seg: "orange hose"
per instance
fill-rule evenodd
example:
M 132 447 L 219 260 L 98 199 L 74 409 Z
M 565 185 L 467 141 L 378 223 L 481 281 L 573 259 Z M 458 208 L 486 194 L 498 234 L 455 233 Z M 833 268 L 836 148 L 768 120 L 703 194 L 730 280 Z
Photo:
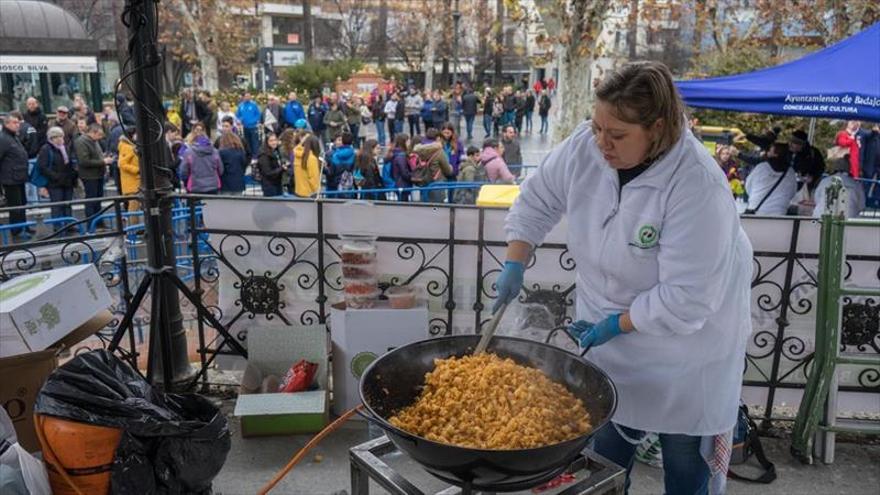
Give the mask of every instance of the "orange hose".
M 329 434 L 337 429 L 353 415 L 364 406 L 360 405 L 347 411 L 342 415 L 318 433 L 303 447 L 292 457 L 285 467 L 276 473 L 273 478 L 258 491 L 258 495 L 266 495 L 304 458 L 307 453 Z

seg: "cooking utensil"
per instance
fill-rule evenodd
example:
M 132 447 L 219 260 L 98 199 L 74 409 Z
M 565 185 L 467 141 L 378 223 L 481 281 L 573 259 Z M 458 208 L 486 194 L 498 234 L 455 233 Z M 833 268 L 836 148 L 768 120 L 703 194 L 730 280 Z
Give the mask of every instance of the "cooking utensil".
M 508 304 L 504 302 L 495 313 L 487 326 L 482 329 L 481 336 L 479 342 L 474 350 L 474 355 L 478 355 L 484 353 L 491 339 L 507 308 Z
M 395 445 L 424 467 L 427 471 L 446 482 L 476 490 L 483 490 L 493 487 L 538 484 L 554 473 L 558 474 L 577 456 L 594 433 L 609 421 L 616 407 L 616 389 L 605 373 L 577 356 L 551 345 L 512 337 L 498 336 L 491 340 L 489 350 L 501 357 L 509 357 L 519 364 L 540 369 L 552 380 L 563 385 L 574 395 L 582 400 L 590 416 L 592 430 L 585 435 L 560 443 L 531 449 L 511 450 L 486 450 L 461 447 L 431 441 L 393 426 L 387 420 L 400 409 L 413 403 L 421 393 L 426 373 L 434 370 L 434 360 L 469 355 L 477 344 L 480 337 L 476 335 L 456 335 L 425 340 L 397 348 L 375 360 L 363 373 L 360 383 L 360 392 L 366 418 L 384 430 Z

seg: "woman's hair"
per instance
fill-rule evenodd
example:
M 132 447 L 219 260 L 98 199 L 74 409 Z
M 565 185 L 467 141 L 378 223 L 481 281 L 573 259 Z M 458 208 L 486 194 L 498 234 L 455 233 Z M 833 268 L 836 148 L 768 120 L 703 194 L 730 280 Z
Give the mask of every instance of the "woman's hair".
M 267 151 L 271 151 L 271 147 L 270 149 L 268 142 L 269 143 L 270 138 L 275 137 L 277 138 L 276 134 L 275 134 L 271 132 L 267 132 L 264 137 L 263 143 L 261 147 L 262 149 Z
M 482 144 L 483 149 L 488 148 L 496 148 L 498 147 L 498 143 L 497 139 L 493 138 L 488 138 L 483 141 L 483 146 Z
M 684 128 L 684 107 L 668 67 L 662 63 L 653 61 L 632 62 L 613 72 L 600 83 L 596 91 L 597 99 L 610 105 L 614 109 L 615 117 L 625 122 L 640 125 L 645 129 L 650 129 L 658 120 L 662 121 L 662 127 L 648 151 L 647 157 L 652 160 L 667 151 L 678 141 Z
M 363 146 L 356 152 L 355 164 L 358 169 L 365 173 L 373 168 L 375 162 L 373 150 L 378 144 L 377 140 L 371 138 L 366 140 Z
M 407 151 L 407 142 L 409 139 L 409 135 L 405 133 L 398 133 L 395 134 L 393 146 L 394 148 L 398 148 Z
M 458 152 L 458 141 L 456 133 L 455 128 L 451 122 L 447 122 L 442 126 L 441 130 L 448 130 L 452 132 L 452 136 L 450 140 L 449 140 L 453 153 Z M 442 131 L 440 135 L 442 136 Z
M 296 130 L 291 128 L 287 128 L 280 134 L 279 139 L 279 146 L 282 152 L 285 156 L 289 156 L 300 140 Z
M 241 140 L 235 133 L 231 132 L 226 132 L 221 135 L 219 142 L 219 149 L 243 149 L 243 145 Z
M 316 157 L 320 156 L 321 151 L 320 147 L 320 143 L 318 139 L 313 135 L 308 135 L 303 140 L 302 144 L 304 151 L 301 165 L 303 169 L 307 169 L 308 160 L 313 153 Z

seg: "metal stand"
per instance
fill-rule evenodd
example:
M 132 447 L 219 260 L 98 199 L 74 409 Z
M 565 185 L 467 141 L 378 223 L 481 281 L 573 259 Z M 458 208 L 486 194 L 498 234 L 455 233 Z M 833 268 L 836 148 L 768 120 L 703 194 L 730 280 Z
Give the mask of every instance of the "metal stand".
M 369 495 L 370 481 L 374 481 L 387 491 L 393 495 L 428 495 L 384 462 L 381 457 L 397 450 L 386 435 L 350 449 L 351 495 Z M 555 495 L 585 495 L 624 494 L 626 471 L 612 462 L 586 449 L 569 467 L 565 472 L 577 475 L 585 474 L 587 476 L 577 480 L 560 491 Z M 476 493 L 465 487 L 451 487 L 438 492 L 434 495 L 471 495 Z M 484 495 L 494 495 L 489 492 L 480 492 Z
M 235 350 L 245 356 L 247 352 L 210 313 L 176 273 L 171 216 L 170 157 L 164 137 L 165 114 L 161 101 L 160 79 L 158 70 L 161 59 L 157 46 L 157 0 L 126 0 L 122 21 L 128 28 L 128 50 L 130 58 L 123 68 L 125 72 L 116 88 L 125 87 L 130 90 L 136 103 L 135 108 L 141 183 L 139 199 L 145 214 L 146 245 L 148 266 L 147 275 L 140 284 L 108 348 L 111 352 L 116 350 L 148 290 L 152 295 L 149 348 L 146 379 L 153 384 L 157 370 L 161 374 L 161 382 L 167 392 L 176 384 L 195 380 L 199 375 L 194 373 L 189 363 L 178 297 L 178 290 L 196 306 L 199 317 L 205 319 L 221 333 Z M 126 81 L 133 77 L 134 88 Z M 156 357 L 157 343 L 160 353 Z
M 868 288 L 853 288 L 843 287 L 843 270 L 845 259 L 845 226 L 855 228 L 873 226 L 862 222 L 845 221 L 846 203 L 846 192 L 840 179 L 835 178 L 827 190 L 827 211 L 821 216 L 821 226 L 817 288 L 816 340 L 813 365 L 809 375 L 793 430 L 791 452 L 797 458 L 806 463 L 813 463 L 812 447 L 816 447 L 816 454 L 826 463 L 832 463 L 834 459 L 835 434 L 843 432 L 880 435 L 880 422 L 864 420 L 846 420 L 837 418 L 837 401 L 838 383 L 836 371 L 837 365 L 856 365 L 875 366 L 880 365 L 879 357 L 841 352 L 841 297 L 849 296 L 880 297 L 880 290 Z M 814 435 L 818 437 L 814 446 Z

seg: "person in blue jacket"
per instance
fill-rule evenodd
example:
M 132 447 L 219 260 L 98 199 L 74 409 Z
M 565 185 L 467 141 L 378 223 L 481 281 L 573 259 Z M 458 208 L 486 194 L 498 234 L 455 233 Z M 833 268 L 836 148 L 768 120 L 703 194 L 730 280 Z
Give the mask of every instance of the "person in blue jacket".
M 325 127 L 323 120 L 328 109 L 320 94 L 314 94 L 311 105 L 309 105 L 307 113 L 307 119 L 314 135 L 318 137 L 320 142 L 323 146 L 326 140 L 326 136 L 324 135 Z
M 424 98 L 422 107 L 420 113 L 422 119 L 424 124 L 424 129 L 427 131 L 428 128 L 434 127 L 433 121 L 434 107 L 434 102 L 426 93 L 426 97 Z
M 354 140 L 353 135 L 348 132 L 343 132 L 339 137 L 329 159 L 329 166 L 324 169 L 327 175 L 326 190 L 330 191 L 343 190 L 354 190 L 353 178 L 355 162 L 355 151 L 352 145 Z M 344 198 L 354 198 L 354 194 L 341 194 L 333 197 Z
M 290 128 L 295 127 L 296 122 L 301 119 L 305 119 L 305 112 L 302 105 L 298 100 L 297 92 L 290 92 L 288 96 L 288 100 L 283 110 L 283 117 L 282 128 Z
M 255 159 L 259 153 L 260 146 L 259 129 L 261 118 L 261 111 L 257 103 L 253 101 L 251 93 L 245 93 L 242 100 L 239 104 L 236 111 L 236 117 L 242 124 L 244 132 L 244 137 L 251 154 L 251 159 Z
M 433 98 L 432 119 L 433 127 L 439 131 L 444 124 L 449 120 L 449 108 L 446 102 L 442 98 L 440 91 L 435 90 L 433 93 Z

